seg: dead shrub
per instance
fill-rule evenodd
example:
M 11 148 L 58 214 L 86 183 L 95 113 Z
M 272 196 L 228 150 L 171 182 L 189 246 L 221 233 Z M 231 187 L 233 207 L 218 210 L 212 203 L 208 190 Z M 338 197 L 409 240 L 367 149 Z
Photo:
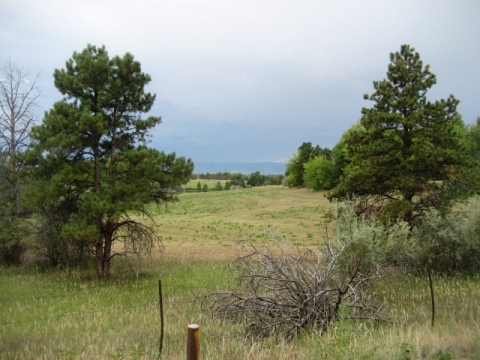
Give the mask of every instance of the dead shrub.
M 408 225 L 404 223 L 385 225 L 367 221 L 364 217 L 356 215 L 353 203 L 342 207 L 336 206 L 330 217 L 331 224 L 325 223 L 325 243 L 317 247 L 304 249 L 281 241 L 277 235 L 271 232 L 271 245 L 258 247 L 251 241 L 243 241 L 243 253 L 230 265 L 238 283 L 237 289 L 211 293 L 206 296 L 203 306 L 210 311 L 214 318 L 231 320 L 243 323 L 245 327 L 246 337 L 259 338 L 270 336 L 282 336 L 289 340 L 304 329 L 318 329 L 322 334 L 341 320 L 366 321 L 386 320 L 381 316 L 385 306 L 383 299 L 375 292 L 375 280 L 381 277 L 382 270 L 407 237 Z

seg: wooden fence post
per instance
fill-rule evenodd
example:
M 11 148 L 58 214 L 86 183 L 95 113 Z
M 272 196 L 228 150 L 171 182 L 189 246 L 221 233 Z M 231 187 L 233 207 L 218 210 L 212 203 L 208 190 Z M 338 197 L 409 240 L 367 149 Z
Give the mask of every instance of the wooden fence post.
M 164 319 L 163 304 L 162 287 L 161 280 L 158 281 L 159 291 L 159 300 L 160 320 L 160 330 L 159 349 L 159 354 L 161 354 L 163 349 L 164 328 Z
M 199 360 L 200 356 L 200 332 L 199 325 L 196 324 L 192 324 L 187 326 L 187 360 Z

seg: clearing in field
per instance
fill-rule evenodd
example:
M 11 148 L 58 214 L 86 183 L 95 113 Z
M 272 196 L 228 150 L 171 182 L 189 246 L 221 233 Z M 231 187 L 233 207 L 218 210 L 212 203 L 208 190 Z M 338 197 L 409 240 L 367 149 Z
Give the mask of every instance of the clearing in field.
M 330 204 L 322 192 L 316 192 L 306 189 L 291 189 L 280 186 L 266 186 L 235 190 L 186 193 L 179 195 L 179 202 L 169 204 L 167 208 L 159 208 L 156 212 L 155 219 L 160 226 L 159 230 L 161 234 L 164 247 L 163 255 L 166 259 L 221 260 L 233 259 L 237 253 L 236 241 L 248 239 L 254 241 L 269 240 L 268 232 L 275 231 L 283 238 L 301 245 L 313 245 L 323 241 L 322 218 Z

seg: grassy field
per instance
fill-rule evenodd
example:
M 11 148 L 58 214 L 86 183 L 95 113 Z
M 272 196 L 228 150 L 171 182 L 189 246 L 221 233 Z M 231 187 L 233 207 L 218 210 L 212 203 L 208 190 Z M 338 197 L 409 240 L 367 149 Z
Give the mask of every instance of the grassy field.
M 162 359 L 185 359 L 185 334 L 187 324 L 196 323 L 201 326 L 201 359 L 476 359 L 480 358 L 480 278 L 434 276 L 437 303 L 436 327 L 431 328 L 428 284 L 426 278 L 393 274 L 383 282 L 380 291 L 386 298 L 393 322 L 376 325 L 366 324 L 342 324 L 321 337 L 314 330 L 301 335 L 290 343 L 267 340 L 259 342 L 244 342 L 242 329 L 237 325 L 215 321 L 200 310 L 203 295 L 218 289 L 229 289 L 234 285 L 226 264 L 238 254 L 237 239 L 248 239 L 268 243 L 267 231 L 276 231 L 283 237 L 300 244 L 313 246 L 322 241 L 322 214 L 329 206 L 322 193 L 278 187 L 266 187 L 230 191 L 182 194 L 178 203 L 171 204 L 167 210 L 157 210 L 156 217 L 160 224 L 165 250 L 137 264 L 141 272 L 137 279 L 128 262 L 118 258 L 113 265 L 115 278 L 99 282 L 91 269 L 72 268 L 61 271 L 45 271 L 32 265 L 14 269 L 0 269 L 0 359 L 158 359 L 160 326 L 158 303 L 158 280 L 162 279 L 165 314 L 165 339 Z
M 184 188 L 189 189 L 198 189 L 198 183 L 200 182 L 202 190 L 205 183 L 210 191 L 211 190 L 215 189 L 215 188 L 220 181 L 221 186 L 225 186 L 226 180 L 221 180 L 203 179 L 200 179 L 196 180 L 192 180 L 187 183 L 184 187 Z
M 260 241 L 268 239 L 268 232 L 274 231 L 283 237 L 303 245 L 318 244 L 323 238 L 321 223 L 323 214 L 330 206 L 323 193 L 302 189 L 290 189 L 279 186 L 268 186 L 226 191 L 187 193 L 180 195 L 180 202 L 170 204 L 167 209 L 155 210 L 165 248 L 164 256 L 169 259 L 185 258 L 192 260 L 229 260 L 234 258 L 237 252 L 237 240 L 247 239 Z

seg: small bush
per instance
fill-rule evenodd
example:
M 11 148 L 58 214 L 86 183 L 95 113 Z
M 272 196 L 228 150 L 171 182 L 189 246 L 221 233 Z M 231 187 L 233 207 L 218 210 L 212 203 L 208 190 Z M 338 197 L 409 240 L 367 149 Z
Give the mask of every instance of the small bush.
M 480 202 L 478 196 L 474 196 L 465 203 L 458 205 L 456 209 L 444 215 L 437 210 L 433 209 L 426 213 L 416 230 L 415 235 L 417 240 L 416 259 L 421 265 L 427 265 L 433 270 L 452 273 L 457 272 L 477 272 L 480 268 Z
M 0 264 L 7 266 L 15 266 L 21 264 L 27 248 L 23 239 L 26 235 L 26 229 L 21 225 L 21 221 L 12 217 L 2 217 L 0 220 Z

